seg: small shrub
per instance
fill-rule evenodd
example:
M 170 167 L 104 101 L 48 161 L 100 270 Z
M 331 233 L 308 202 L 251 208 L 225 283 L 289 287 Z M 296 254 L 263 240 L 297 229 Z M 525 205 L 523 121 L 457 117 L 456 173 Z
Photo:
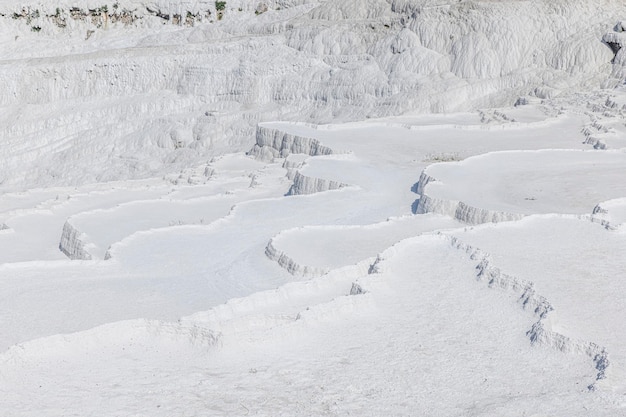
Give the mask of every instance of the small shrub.
M 39 32 L 41 31 L 41 27 L 39 26 L 35 26 L 31 27 L 31 30 L 34 32 Z
M 217 11 L 224 11 L 226 7 L 226 2 L 224 1 L 215 1 L 215 6 Z

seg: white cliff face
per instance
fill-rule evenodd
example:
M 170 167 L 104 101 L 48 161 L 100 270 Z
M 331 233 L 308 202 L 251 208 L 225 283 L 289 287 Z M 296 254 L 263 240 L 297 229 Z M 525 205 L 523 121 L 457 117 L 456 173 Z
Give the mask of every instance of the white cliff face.
M 20 184 L 36 181 L 52 184 L 75 184 L 126 177 L 146 177 L 164 169 L 174 171 L 218 152 L 249 149 L 257 121 L 280 119 L 321 122 L 400 114 L 405 111 L 449 111 L 486 105 L 511 104 L 521 95 L 554 95 L 583 86 L 596 86 L 610 78 L 614 53 L 606 42 L 619 43 L 620 33 L 612 31 L 619 14 L 626 14 L 626 4 L 605 0 L 601 6 L 584 1 L 563 2 L 465 2 L 457 3 L 376 0 L 343 2 L 230 0 L 220 11 L 212 1 L 185 2 L 127 0 L 111 3 L 91 1 L 77 6 L 64 1 L 52 5 L 35 1 L 16 2 L 7 0 L 0 2 L 0 34 L 4 61 L 0 62 L 2 125 L 0 136 L 8 143 L 5 153 L 7 161 L 0 173 L 4 187 L 20 188 Z M 86 155 L 107 174 L 86 174 Z M 621 68 L 619 51 L 614 66 Z
M 64 225 L 59 245 L 59 250 L 65 254 L 69 258 L 73 260 L 91 260 L 93 255 L 89 252 L 85 238 L 86 238 L 85 234 L 76 229 L 68 220 Z
M 256 143 L 248 153 L 262 159 L 285 158 L 292 154 L 303 154 L 313 156 L 329 155 L 333 153 L 332 149 L 322 144 L 317 139 L 291 134 L 274 128 L 258 125 L 256 133 Z
M 600 203 L 595 206 L 591 215 L 592 222 L 593 221 L 601 224 L 610 230 L 624 230 L 626 223 L 626 198 L 621 198 L 617 199 L 611 200 Z
M 349 185 L 338 181 L 327 179 L 311 177 L 304 175 L 297 171 L 293 179 L 293 183 L 287 194 L 288 195 L 303 195 L 326 191 L 337 190 L 349 186 Z
M 626 191 L 620 180 L 626 173 L 623 169 L 624 153 L 620 151 L 609 151 L 603 152 L 563 150 L 543 150 L 537 151 L 498 152 L 472 157 L 460 162 L 448 162 L 431 165 L 423 171 L 416 191 L 421 195 L 416 210 L 417 214 L 432 212 L 448 215 L 470 224 L 518 220 L 529 214 L 542 213 L 567 213 L 585 215 L 591 212 L 597 201 L 618 197 Z M 573 184 L 569 178 L 574 174 L 565 174 L 566 170 L 583 171 L 586 177 Z M 483 169 L 481 176 L 472 174 L 472 166 L 479 166 Z M 510 182 L 520 182 L 519 190 L 511 191 Z M 574 191 L 579 193 L 575 199 L 569 198 Z M 556 168 L 561 174 L 554 174 Z
M 310 278 L 321 276 L 329 272 L 329 268 L 311 266 L 299 264 L 286 253 L 277 249 L 274 243 L 274 239 L 271 239 L 266 246 L 265 253 L 269 259 L 276 262 L 291 274 L 297 276 Z

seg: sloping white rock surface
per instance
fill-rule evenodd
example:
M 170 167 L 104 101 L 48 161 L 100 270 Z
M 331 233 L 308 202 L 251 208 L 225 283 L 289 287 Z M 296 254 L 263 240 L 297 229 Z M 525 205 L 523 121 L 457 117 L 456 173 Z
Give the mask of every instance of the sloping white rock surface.
M 34 0 L 0 2 L 0 38 L 2 42 L 0 113 L 4 158 L 0 173 L 1 189 L 18 189 L 28 183 L 72 185 L 126 178 L 145 178 L 166 171 L 171 173 L 227 150 L 248 150 L 257 122 L 277 119 L 316 122 L 351 120 L 413 112 L 468 110 L 481 106 L 512 105 L 520 96 L 553 97 L 578 89 L 617 84 L 622 66 L 616 57 L 612 76 L 613 51 L 601 38 L 622 36 L 612 28 L 626 13 L 626 5 L 616 0 L 591 3 L 585 0 L 483 2 L 365 1 L 336 2 L 312 0 L 229 0 L 220 12 L 214 2 L 204 0 L 195 2 L 122 0 L 112 3 L 91 0 L 78 5 L 65 0 L 52 4 Z
M 623 233 L 608 230 L 597 224 L 581 219 L 552 215 L 548 216 L 531 216 L 519 222 L 499 225 L 490 225 L 452 233 L 463 241 L 485 251 L 503 272 L 533 283 L 533 288 L 547 300 L 553 309 L 544 324 L 547 330 L 563 335 L 572 342 L 553 340 L 552 344 L 557 348 L 569 349 L 576 344 L 592 343 L 607 351 L 607 361 L 603 364 L 599 384 L 611 391 L 624 392 L 624 376 L 626 367 L 623 334 L 621 327 L 626 312 L 619 300 L 623 298 L 626 291 L 622 277 L 625 266 L 623 254 L 626 244 Z
M 446 1 L 442 0 L 248 0 L 206 1 L 155 0 L 83 1 L 0 0 L 0 348 L 0 415 L 12 417 L 242 415 L 338 415 L 534 416 L 611 417 L 624 415 L 623 264 L 625 105 L 626 50 L 622 47 L 626 4 L 621 0 Z M 449 216 L 413 214 L 430 198 Z M 472 222 L 513 220 L 504 224 L 456 227 L 454 216 Z

